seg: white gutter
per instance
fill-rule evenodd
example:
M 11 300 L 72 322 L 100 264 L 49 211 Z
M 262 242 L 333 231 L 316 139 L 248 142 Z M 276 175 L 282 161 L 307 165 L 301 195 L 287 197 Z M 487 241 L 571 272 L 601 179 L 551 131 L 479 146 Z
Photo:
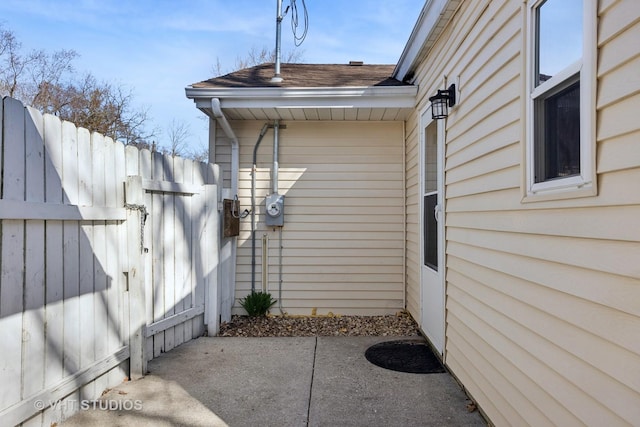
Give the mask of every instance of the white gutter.
M 211 107 L 212 113 L 230 141 L 232 150 L 231 155 L 231 191 L 233 196 L 237 196 L 238 192 L 239 166 L 239 143 L 237 138 L 226 117 L 222 111 L 219 98 L 211 98 Z
M 225 108 L 343 108 L 347 107 L 376 108 L 411 108 L 415 106 L 415 99 L 418 90 L 417 86 L 404 86 L 368 87 L 318 88 L 201 88 L 187 87 L 185 91 L 187 98 L 194 100 L 198 109 L 209 109 L 211 98 L 218 98 L 225 104 Z
M 231 88 L 209 87 L 197 87 L 189 86 L 185 88 L 186 97 L 191 99 L 195 98 L 212 97 L 224 98 L 225 102 L 229 98 L 277 98 L 281 97 L 292 98 L 310 98 L 314 97 L 331 98 L 363 97 L 378 98 L 384 99 L 390 97 L 409 97 L 416 94 L 416 86 L 406 85 L 400 86 L 362 86 L 340 87 L 288 87 L 284 88 L 280 87 L 237 87 Z

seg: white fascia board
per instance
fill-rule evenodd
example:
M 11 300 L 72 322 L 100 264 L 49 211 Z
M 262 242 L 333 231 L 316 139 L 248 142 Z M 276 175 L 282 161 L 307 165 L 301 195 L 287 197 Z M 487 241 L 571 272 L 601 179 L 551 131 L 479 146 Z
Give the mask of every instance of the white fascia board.
M 420 57 L 422 51 L 431 47 L 427 44 L 432 44 L 439 35 L 435 33 L 441 30 L 440 22 L 444 17 L 444 12 L 451 0 L 426 0 L 425 4 L 397 64 L 392 76 L 399 81 L 404 81 L 407 74 L 414 70 Z
M 418 88 L 414 86 L 382 86 L 378 87 L 303 88 L 198 88 L 186 87 L 186 97 L 195 100 L 197 107 L 205 107 L 211 98 L 219 98 L 222 108 L 338 108 L 350 107 L 375 108 L 410 108 L 414 106 Z

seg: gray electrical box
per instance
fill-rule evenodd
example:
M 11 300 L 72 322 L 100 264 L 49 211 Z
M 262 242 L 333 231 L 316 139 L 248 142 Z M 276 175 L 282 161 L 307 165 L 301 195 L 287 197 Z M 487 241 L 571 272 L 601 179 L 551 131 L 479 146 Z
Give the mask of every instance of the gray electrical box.
M 266 196 L 266 203 L 265 224 L 268 226 L 283 226 L 284 222 L 284 195 L 280 195 L 276 193 Z

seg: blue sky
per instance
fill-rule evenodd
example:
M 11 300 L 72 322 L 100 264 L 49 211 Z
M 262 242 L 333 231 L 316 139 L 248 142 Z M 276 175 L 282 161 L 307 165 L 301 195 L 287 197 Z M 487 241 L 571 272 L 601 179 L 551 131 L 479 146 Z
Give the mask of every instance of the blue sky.
M 579 59 L 582 55 L 582 0 L 564 0 L 553 2 L 546 2 L 540 8 L 540 72 L 552 76 Z M 557 42 L 562 39 L 562 43 Z
M 237 57 L 243 57 L 253 48 L 274 48 L 276 0 L 143 0 L 133 1 L 109 0 L 1 0 L 0 5 L 0 20 L 6 28 L 13 31 L 25 49 L 44 49 L 50 52 L 61 49 L 72 49 L 81 55 L 74 63 L 78 72 L 90 72 L 100 80 L 122 85 L 133 90 L 137 105 L 148 107 L 153 126 L 160 130 L 157 140 L 162 144 L 167 142 L 164 132 L 173 119 L 189 126 L 192 147 L 207 146 L 206 122 L 191 100 L 185 98 L 184 89 L 187 85 L 215 76 L 214 67 L 218 60 L 224 71 L 232 71 Z M 346 63 L 350 60 L 360 60 L 372 64 L 395 64 L 398 59 L 418 17 L 424 1 L 418 0 L 306 0 L 309 17 L 308 36 L 300 48 L 303 63 Z M 290 14 L 283 21 L 282 39 L 284 52 L 294 51 Z M 302 0 L 297 0 L 298 9 L 302 14 Z M 283 9 L 290 1 L 283 0 Z

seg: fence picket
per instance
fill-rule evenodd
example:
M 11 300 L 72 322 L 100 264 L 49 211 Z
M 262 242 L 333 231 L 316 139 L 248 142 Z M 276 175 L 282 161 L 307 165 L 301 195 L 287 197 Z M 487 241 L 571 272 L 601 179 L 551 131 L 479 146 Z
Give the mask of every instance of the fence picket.
M 46 308 L 45 319 L 47 326 L 45 364 L 45 387 L 49 387 L 63 379 L 63 359 L 54 354 L 51 349 L 61 348 L 63 344 L 63 238 L 63 221 L 46 221 L 46 228 L 46 277 L 47 281 L 46 292 Z M 45 174 L 46 190 L 45 195 L 46 203 L 59 204 L 63 202 L 63 195 L 61 179 L 62 173 L 62 133 L 60 119 L 51 115 L 44 115 Z
M 3 154 L 4 148 L 3 150 L 4 143 L 3 145 L 4 131 L 4 122 L 5 118 L 4 113 L 4 98 L 0 98 L 0 168 L 3 164 Z M 3 184 L 3 178 L 1 173 L 0 176 L 0 200 L 3 196 L 2 194 Z
M 154 261 L 156 257 L 153 237 L 156 226 L 156 218 L 153 212 L 153 198 L 151 193 L 144 193 L 143 203 L 149 212 L 144 229 L 145 248 L 148 252 L 144 252 L 145 279 L 144 277 L 145 289 L 145 303 L 146 313 L 145 315 L 146 323 L 152 323 L 154 319 L 155 284 L 153 275 Z M 137 162 L 139 169 L 139 175 L 144 179 L 152 179 L 152 153 L 148 150 L 144 149 L 139 151 Z M 151 360 L 155 355 L 155 343 L 156 337 L 148 337 L 146 340 L 146 350 L 147 360 Z
M 49 389 L 63 380 L 64 376 L 62 347 L 63 343 L 64 324 L 63 317 L 64 313 L 63 266 L 63 221 L 58 220 L 54 221 L 50 220 L 45 222 L 46 241 L 45 245 L 46 273 L 46 308 L 45 312 L 46 326 L 45 379 L 45 389 Z M 54 115 L 44 114 L 45 173 L 45 202 L 52 204 L 62 204 L 64 200 L 62 185 L 63 163 L 62 122 Z M 48 408 L 44 411 L 42 424 L 46 426 L 54 424 L 60 417 L 61 409 Z
M 24 200 L 25 182 L 25 173 L 24 169 L 25 153 L 24 137 L 25 127 L 25 109 L 20 102 L 10 98 L 4 98 L 4 144 L 3 191 L 2 198 L 12 200 Z
M 182 290 L 181 299 L 183 303 L 183 309 L 186 310 L 194 307 L 193 303 L 194 283 L 194 277 L 190 261 L 193 257 L 192 244 L 192 231 L 194 220 L 192 212 L 192 204 L 194 196 L 183 197 L 184 202 L 182 207 L 184 236 L 184 243 L 181 265 L 183 265 L 184 278 L 182 282 Z M 186 183 L 193 184 L 193 166 L 194 162 L 190 160 L 185 160 L 182 167 L 183 171 L 183 178 Z M 193 323 L 196 319 L 184 323 L 184 341 L 190 341 L 193 337 Z
M 124 310 L 125 280 L 123 273 L 127 270 L 125 266 L 125 256 L 127 236 L 126 231 L 126 223 L 116 222 L 107 222 L 107 250 L 110 255 L 108 270 L 115 273 L 113 280 L 114 286 L 110 288 L 109 301 L 110 307 L 117 307 L 110 316 L 117 323 L 110 328 L 109 349 L 110 354 L 116 349 L 126 345 L 129 331 L 124 329 L 128 321 L 128 310 L 126 319 Z M 124 187 L 126 174 L 125 145 L 107 138 L 109 162 L 106 167 L 106 183 L 107 205 L 111 207 L 121 207 L 125 205 L 124 194 Z M 129 375 L 126 363 L 122 363 L 119 369 L 110 372 L 108 382 L 112 384 L 120 382 Z M 108 166 L 113 164 L 113 169 Z M 112 169 L 113 173 L 108 172 Z
M 79 223 L 66 221 L 63 224 L 63 253 L 64 301 L 63 368 L 66 372 L 74 372 L 80 369 L 80 331 L 79 327 L 80 321 L 79 288 L 80 255 L 79 244 L 80 237 L 79 230 Z M 75 125 L 69 122 L 62 122 L 63 144 L 63 174 L 62 179 L 64 191 L 65 204 L 79 204 L 78 151 L 77 131 Z
M 206 299 L 205 306 L 207 310 L 207 330 L 210 335 L 214 335 L 218 332 L 221 313 L 218 308 L 222 297 L 221 290 L 218 284 L 217 269 L 213 260 L 218 259 L 219 253 L 219 230 L 217 220 L 217 207 L 216 194 L 218 190 L 216 185 L 206 185 L 205 188 L 206 193 L 204 211 L 205 224 L 204 229 L 204 237 L 202 240 L 202 247 L 206 256 L 202 258 L 202 266 L 204 279 L 203 283 L 204 295 Z
M 3 220 L 2 225 L 1 241 L 0 302 L 0 341 L 3 345 L 0 361 L 0 384 L 14 384 L 21 385 L 21 351 L 22 329 L 23 293 L 24 276 L 23 278 L 24 220 Z M 24 108 L 19 102 L 9 98 L 4 98 L 3 139 L 4 164 L 3 198 L 13 200 L 24 200 L 24 165 L 25 157 L 23 140 L 24 136 Z M 13 393 L 3 390 L 0 394 L 0 407 L 9 406 L 20 401 L 20 393 Z
M 27 220 L 25 224 L 25 268 L 23 330 L 23 363 L 30 368 L 23 371 L 23 383 L 22 398 L 27 397 L 42 389 L 44 385 L 44 364 L 45 342 L 44 320 L 45 288 L 45 261 L 44 256 L 45 228 L 44 221 L 38 220 Z M 44 167 L 43 118 L 39 111 L 28 107 L 25 111 L 25 173 L 25 201 L 44 202 Z
M 61 351 L 63 362 L 63 371 L 68 372 L 75 372 L 80 369 L 80 353 L 81 349 L 79 289 L 80 255 L 79 243 L 80 237 L 80 225 L 76 222 L 63 221 L 63 275 L 64 279 L 63 286 L 63 313 L 63 343 Z M 79 199 L 78 152 L 77 129 L 73 123 L 63 121 L 62 125 L 63 159 L 63 172 L 62 176 L 64 203 L 71 205 L 79 205 Z M 60 416 L 64 417 L 69 416 L 73 413 L 70 402 L 80 400 L 80 392 L 76 391 L 63 400 L 63 404 L 60 408 Z
M 205 215 L 205 200 L 206 194 L 203 190 L 200 194 L 194 195 L 192 202 L 192 218 L 194 218 L 192 229 L 192 249 L 195 259 L 192 263 L 192 270 L 194 278 L 194 306 L 204 306 L 205 295 L 204 284 L 203 260 L 208 255 L 203 251 L 203 247 L 205 239 L 204 233 Z M 198 184 L 204 186 L 205 180 L 204 169 L 201 163 L 197 162 L 193 164 L 192 177 L 194 184 Z M 201 335 L 205 332 L 204 327 L 206 313 L 200 318 L 195 318 L 192 324 L 194 338 Z
M 94 282 L 95 329 L 103 332 L 97 335 L 95 349 L 97 358 L 101 359 L 109 355 L 108 340 L 109 330 L 111 326 L 107 295 L 107 290 L 111 283 L 111 279 L 107 273 L 106 226 L 104 221 L 94 221 L 92 225 L 93 231 Z M 106 202 L 105 185 L 105 167 L 106 157 L 105 136 L 93 132 L 90 137 L 92 150 L 91 162 L 92 166 L 90 177 L 91 185 L 92 206 L 105 206 Z M 96 380 L 96 392 L 101 392 L 108 387 L 107 378 L 101 377 Z
M 105 241 L 105 250 L 106 254 L 105 267 L 108 272 L 108 281 L 106 293 L 107 311 L 109 326 L 107 333 L 107 347 L 110 353 L 120 347 L 120 338 L 119 334 L 120 322 L 119 316 L 121 312 L 120 298 L 121 292 L 120 293 L 121 276 L 117 274 L 119 263 L 117 247 L 118 229 L 119 225 L 111 221 L 106 221 L 104 227 L 106 236 Z M 104 163 L 105 167 L 104 186 L 104 191 L 105 205 L 115 207 L 117 199 L 116 183 L 114 179 L 114 173 L 116 169 L 115 150 L 114 141 L 110 138 L 104 138 Z M 108 375 L 117 380 L 118 371 L 114 371 Z M 118 379 L 122 380 L 122 376 Z
M 163 222 L 162 244 L 164 247 L 164 264 L 163 268 L 164 298 L 163 317 L 167 317 L 175 314 L 175 245 L 176 237 L 175 214 L 175 195 L 166 193 L 162 196 Z M 161 160 L 163 171 L 163 179 L 169 181 L 173 180 L 174 175 L 172 158 L 168 155 L 159 156 Z M 173 349 L 175 345 L 175 327 L 165 330 L 165 352 Z
M 130 313 L 129 314 L 131 336 L 130 334 L 131 356 L 130 364 L 131 378 L 136 379 L 142 377 L 146 372 L 146 344 L 145 329 L 146 319 L 144 307 L 146 303 L 146 297 L 144 293 L 144 285 L 145 273 L 139 269 L 143 264 L 142 258 L 143 254 L 141 250 L 138 231 L 143 213 L 138 210 L 128 209 L 127 227 L 129 234 L 136 237 L 128 240 L 129 265 L 127 269 L 129 276 Z M 138 176 L 128 176 L 126 184 L 126 197 L 129 204 L 134 205 L 140 205 L 143 201 L 142 177 Z
M 214 260 L 218 259 L 221 250 L 220 245 L 220 231 L 217 220 L 218 216 L 218 201 L 221 201 L 221 185 L 212 185 L 218 182 L 221 172 L 219 166 L 212 164 L 202 164 L 208 189 L 205 208 L 206 216 L 206 237 L 204 249 L 205 253 L 212 254 L 205 259 L 205 269 L 207 277 L 205 281 L 207 288 L 211 290 L 210 294 L 215 294 L 215 299 L 209 303 L 216 314 L 213 325 L 209 329 L 209 333 L 214 334 L 218 332 L 221 319 L 228 321 L 231 316 L 229 304 L 222 305 L 225 298 L 232 299 L 234 298 L 232 290 L 226 289 L 223 295 L 223 290 L 218 281 L 219 277 L 217 273 L 218 269 Z
M 27 171 L 25 178 L 25 201 L 45 202 L 44 170 L 44 122 L 42 114 L 37 110 L 28 106 L 25 110 L 25 171 Z
M 172 198 L 174 205 L 174 217 L 173 224 L 175 258 L 174 259 L 174 278 L 173 282 L 174 290 L 174 301 L 173 310 L 175 314 L 179 313 L 190 307 L 185 307 L 184 301 L 185 297 L 184 287 L 185 277 L 183 263 L 186 256 L 185 251 L 185 232 L 186 228 L 184 200 L 190 198 L 178 195 L 174 195 Z M 174 157 L 172 169 L 174 170 L 173 179 L 177 182 L 184 183 L 184 160 L 178 157 Z M 180 323 L 173 328 L 174 332 L 174 345 L 179 347 L 185 340 L 185 331 L 184 324 Z
M 91 221 L 79 221 L 79 254 L 80 258 L 79 267 L 79 328 L 81 337 L 93 337 L 89 339 L 82 339 L 80 343 L 80 368 L 86 368 L 96 359 L 96 340 L 100 338 L 93 334 L 97 329 L 95 320 L 96 304 L 94 297 L 94 272 L 93 263 L 94 228 Z M 91 188 L 92 170 L 92 148 L 88 130 L 79 128 L 77 132 L 78 179 L 79 183 L 78 204 L 82 206 L 92 206 Z M 92 399 L 96 392 L 95 383 L 92 382 L 81 388 L 81 399 Z
M 154 249 L 153 254 L 152 280 L 153 298 L 153 322 L 164 319 L 165 295 L 164 281 L 163 278 L 165 276 L 164 267 L 165 247 L 163 237 L 164 233 L 163 224 L 164 217 L 163 202 L 163 196 L 159 193 L 151 193 L 151 209 L 153 220 L 152 245 Z M 164 180 L 162 159 L 162 155 L 158 153 L 152 153 L 151 157 L 152 173 L 152 178 L 158 180 Z M 165 351 L 165 332 L 163 331 L 154 336 L 154 348 L 153 355 L 156 357 Z
M 119 247 L 121 270 L 125 275 L 122 286 L 121 297 L 122 317 L 121 335 L 122 345 L 130 344 L 131 336 L 131 310 L 130 287 L 131 279 L 130 266 L 131 260 L 129 252 L 130 239 L 127 238 L 127 231 L 129 224 L 127 221 L 119 228 Z M 139 158 L 142 154 L 135 146 L 126 146 L 116 147 L 116 164 L 117 176 L 124 176 L 127 180 L 124 187 L 118 185 L 118 189 L 122 188 L 122 194 L 119 194 L 117 203 L 122 206 L 129 203 L 126 191 L 126 187 L 129 177 L 139 175 Z M 121 364 L 120 372 L 125 376 L 132 377 L 132 364 L 130 360 L 128 364 Z M 144 354 L 148 354 L 148 349 L 139 348 Z M 144 355 L 140 363 L 146 363 L 147 359 Z M 139 201 L 144 204 L 144 199 Z M 146 278 L 142 279 L 146 284 Z

